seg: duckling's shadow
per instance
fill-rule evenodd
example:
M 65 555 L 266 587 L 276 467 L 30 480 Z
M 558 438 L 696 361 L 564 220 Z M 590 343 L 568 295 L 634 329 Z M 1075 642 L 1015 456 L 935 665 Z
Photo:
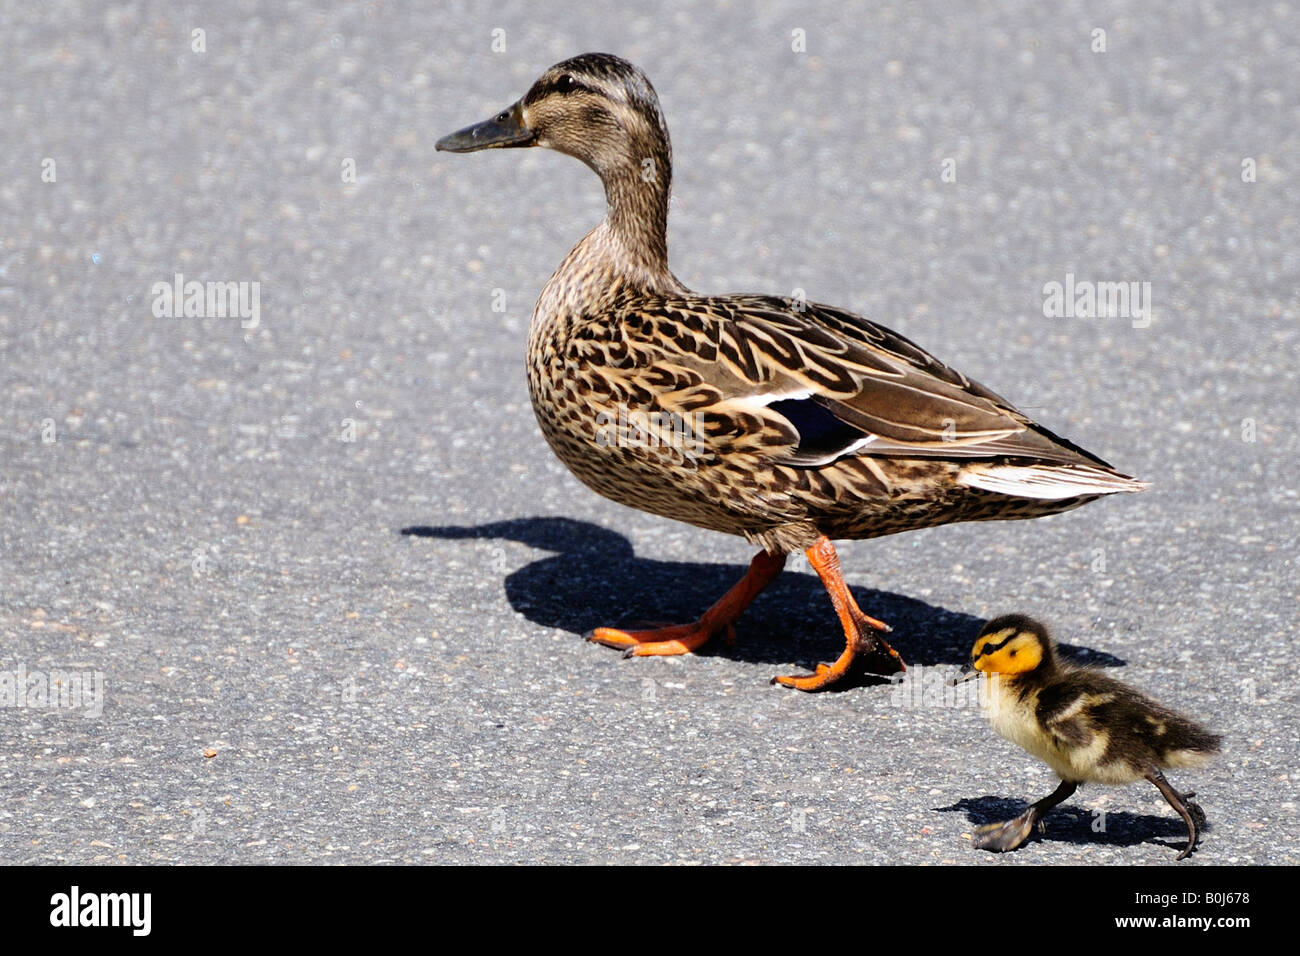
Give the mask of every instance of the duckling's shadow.
M 1180 819 L 1118 811 L 1094 811 L 1083 807 L 1067 805 L 1054 808 L 1044 818 L 1045 832 L 1034 831 L 1027 842 L 1039 840 L 1079 845 L 1133 846 L 1150 842 L 1180 850 L 1186 846 L 1187 832 L 1185 823 Z M 950 806 L 933 808 L 936 812 L 963 812 L 974 827 L 1011 820 L 1028 808 L 1026 801 L 989 796 L 963 799 Z M 1206 822 L 1198 822 L 1198 832 L 1207 833 L 1211 828 Z M 1165 837 L 1171 838 L 1167 844 L 1159 838 Z
M 409 527 L 401 530 L 404 535 L 443 539 L 510 540 L 557 553 L 533 561 L 505 576 L 505 593 L 513 608 L 533 623 L 585 636 L 598 626 L 643 627 L 694 621 L 747 571 L 744 565 L 661 561 L 637 557 L 626 537 L 591 523 L 559 517 L 517 518 L 475 526 Z M 843 636 L 822 583 L 815 574 L 786 571 L 763 592 L 738 624 L 735 644 L 713 641 L 700 651 L 759 663 L 795 663 L 810 670 L 817 662 L 833 660 L 843 651 Z M 910 665 L 964 664 L 982 620 L 895 593 L 850 587 L 862 610 L 894 627 L 888 639 Z M 513 560 L 498 549 L 484 549 L 485 574 L 495 550 L 500 564 Z

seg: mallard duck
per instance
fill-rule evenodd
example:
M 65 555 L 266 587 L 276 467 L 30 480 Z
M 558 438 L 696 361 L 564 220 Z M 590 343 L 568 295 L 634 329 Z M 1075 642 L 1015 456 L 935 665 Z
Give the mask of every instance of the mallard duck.
M 878 635 L 889 627 L 859 610 L 844 580 L 832 539 L 867 538 L 958 521 L 1027 518 L 1061 512 L 1112 493 L 1139 491 L 1144 485 L 1037 424 L 992 391 L 945 365 L 899 334 L 840 308 L 768 295 L 704 295 L 690 292 L 668 269 L 666 226 L 672 165 L 668 132 L 656 93 L 642 71 L 617 56 L 589 52 L 548 68 L 521 99 L 493 117 L 438 140 L 437 150 L 468 152 L 492 148 L 546 147 L 575 157 L 597 172 L 604 186 L 608 215 L 571 250 L 541 293 L 531 319 L 527 356 L 529 390 L 540 428 L 554 453 L 591 489 L 619 503 L 714 530 L 741 535 L 761 548 L 742 580 L 693 624 L 638 632 L 598 627 L 590 638 L 637 656 L 685 653 L 726 632 L 795 551 L 804 551 L 828 592 L 846 635 L 846 649 L 832 666 L 819 665 L 815 674 L 775 677 L 773 681 L 802 690 L 819 690 L 842 678 L 854 663 L 885 675 L 904 668 L 899 655 Z
M 1204 815 L 1191 796 L 1174 791 L 1161 770 L 1204 766 L 1220 749 L 1221 738 L 1184 716 L 1094 669 L 1059 661 L 1055 643 L 1046 627 L 1025 615 L 1013 614 L 992 619 L 981 631 L 970 653 L 973 670 L 990 676 L 986 705 L 995 731 L 1048 764 L 1062 780 L 1057 789 L 1012 820 L 980 827 L 973 836 L 974 847 L 1003 853 L 1018 848 L 1052 808 L 1070 797 L 1081 783 L 1125 784 L 1145 780 L 1153 784 L 1183 819 L 1188 829 L 1188 845 L 1176 859 L 1183 860 L 1194 850 Z

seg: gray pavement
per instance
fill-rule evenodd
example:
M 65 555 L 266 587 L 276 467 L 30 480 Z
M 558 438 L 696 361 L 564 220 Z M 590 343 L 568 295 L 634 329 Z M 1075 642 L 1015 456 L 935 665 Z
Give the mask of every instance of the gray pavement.
M 986 617 L 1017 609 L 1049 620 L 1065 643 L 1227 735 L 1221 761 L 1171 779 L 1197 794 L 1213 825 L 1190 865 L 1300 862 L 1297 816 L 1297 342 L 1300 13 L 1293 5 L 1141 4 L 669 5 L 396 4 L 3 3 L 0 34 L 0 667 L 34 676 L 27 693 L 0 707 L 0 860 L 19 863 L 438 862 L 1173 864 L 1182 828 L 1154 788 L 1085 788 L 1050 819 L 1046 837 L 1001 858 L 969 848 L 970 830 L 1052 790 L 1051 773 L 993 734 L 976 710 L 869 685 L 811 697 L 768 685 L 768 678 L 835 657 L 843 641 L 824 593 L 802 559 L 751 610 L 734 645 L 689 658 L 630 661 L 581 639 L 593 625 L 696 616 L 750 559 L 745 542 L 626 510 L 589 493 L 550 456 L 528 406 L 522 359 L 531 304 L 554 266 L 604 211 L 596 177 L 569 158 L 533 149 L 462 156 L 434 153 L 436 138 L 511 103 L 548 64 L 588 49 L 621 53 L 647 70 L 662 98 L 676 149 L 671 262 L 685 283 L 706 292 L 806 292 L 898 329 L 1087 448 L 1153 483 L 1149 491 L 1038 521 L 957 526 L 841 546 L 844 568 L 865 610 L 889 621 L 909 662 L 952 674 Z M 1045 317 L 1044 284 L 1150 281 L 1155 317 Z M 158 289 L 178 275 L 202 282 L 258 283 L 245 318 L 187 316 Z M 77 708 L 44 706 L 34 692 L 60 670 L 102 677 L 102 711 L 87 688 Z

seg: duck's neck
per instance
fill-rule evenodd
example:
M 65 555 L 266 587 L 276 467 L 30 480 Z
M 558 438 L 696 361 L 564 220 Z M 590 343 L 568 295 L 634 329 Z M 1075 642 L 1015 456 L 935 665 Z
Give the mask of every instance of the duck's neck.
M 680 286 L 669 270 L 667 254 L 667 220 L 672 171 L 671 148 L 662 122 L 655 124 L 647 123 L 616 145 L 581 157 L 599 175 L 605 190 L 607 204 L 606 219 L 587 239 L 589 255 L 599 255 L 607 269 L 619 278 L 654 291 L 680 290 Z
M 660 157 L 649 157 L 645 166 L 629 163 L 607 172 L 603 177 L 607 203 L 606 224 L 612 252 L 620 261 L 618 265 L 627 267 L 631 272 L 666 278 L 670 276 L 667 257 L 667 226 L 670 171 L 667 162 Z
M 671 173 L 670 155 L 666 141 L 647 151 L 654 159 L 649 165 L 631 157 L 633 150 L 604 165 L 592 159 L 582 157 L 599 175 L 606 191 L 607 217 L 573 248 L 545 286 L 535 308 L 533 322 L 534 335 L 543 336 L 551 323 L 564 316 L 600 314 L 627 293 L 671 295 L 689 291 L 670 272 L 667 259 L 667 215 Z

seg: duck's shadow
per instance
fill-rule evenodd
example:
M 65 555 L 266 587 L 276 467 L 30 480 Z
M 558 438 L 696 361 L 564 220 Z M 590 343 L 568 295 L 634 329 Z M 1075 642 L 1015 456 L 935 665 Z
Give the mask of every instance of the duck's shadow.
M 1152 843 L 1181 851 L 1186 846 L 1187 832 L 1185 823 L 1180 819 L 1118 811 L 1094 811 L 1083 807 L 1066 805 L 1054 808 L 1044 819 L 1045 832 L 1034 831 L 1025 845 L 1036 839 L 1078 845 L 1102 845 L 1123 847 Z M 1011 820 L 1028 808 L 1028 802 L 985 795 L 978 798 L 964 798 L 949 806 L 933 808 L 938 812 L 963 812 L 973 827 Z M 1210 828 L 1209 824 L 1198 822 L 1198 831 L 1205 834 Z
M 532 517 L 470 526 L 417 526 L 401 529 L 404 535 L 443 539 L 508 540 L 553 553 L 505 575 L 505 592 L 513 608 L 534 623 L 584 636 L 598 626 L 643 627 L 686 623 L 695 619 L 746 573 L 743 565 L 660 561 L 637 557 L 626 537 L 591 523 L 559 517 Z M 763 592 L 738 624 L 735 644 L 713 641 L 700 652 L 760 663 L 790 663 L 811 669 L 816 663 L 835 659 L 843 649 L 843 637 L 823 585 L 814 573 L 786 571 Z M 910 665 L 964 665 L 983 620 L 892 592 L 850 587 L 863 611 L 892 625 L 888 640 Z M 485 549 L 481 559 L 486 573 L 504 573 L 516 559 L 499 546 Z M 1087 659 L 1094 664 L 1120 664 L 1119 659 L 1093 652 Z

